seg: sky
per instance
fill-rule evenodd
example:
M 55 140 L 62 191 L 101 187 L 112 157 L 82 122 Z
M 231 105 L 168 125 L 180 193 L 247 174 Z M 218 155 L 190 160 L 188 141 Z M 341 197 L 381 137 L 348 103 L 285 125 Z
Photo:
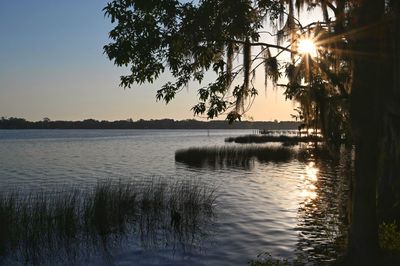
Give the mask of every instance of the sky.
M 169 80 L 169 74 L 164 74 L 153 84 L 136 85 L 129 89 L 119 88 L 119 76 L 129 73 L 125 69 L 116 67 L 103 53 L 103 46 L 109 42 L 108 33 L 112 28 L 109 19 L 105 18 L 102 10 L 108 0 L 70 0 L 66 1 L 56 0 L 0 0 L 0 117 L 20 117 L 35 121 L 47 117 L 53 120 L 79 120 L 91 118 L 100 120 L 141 119 L 154 119 L 171 118 L 179 120 L 195 118 L 190 108 L 197 103 L 197 84 L 192 84 L 167 105 L 163 102 L 156 102 L 156 90 Z M 294 103 L 285 100 L 282 89 L 263 88 L 264 80 L 259 80 L 256 85 L 260 93 L 248 114 L 248 119 L 260 120 L 292 120 L 290 114 L 294 113 Z M 226 119 L 222 115 L 219 119 Z

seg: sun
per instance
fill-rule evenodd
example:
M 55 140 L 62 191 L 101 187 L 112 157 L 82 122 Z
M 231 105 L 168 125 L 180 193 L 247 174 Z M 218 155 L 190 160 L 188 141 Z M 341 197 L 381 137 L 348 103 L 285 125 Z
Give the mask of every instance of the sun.
M 300 39 L 298 43 L 298 52 L 303 55 L 309 55 L 312 57 L 313 57 L 317 56 L 317 48 L 314 42 L 310 39 Z

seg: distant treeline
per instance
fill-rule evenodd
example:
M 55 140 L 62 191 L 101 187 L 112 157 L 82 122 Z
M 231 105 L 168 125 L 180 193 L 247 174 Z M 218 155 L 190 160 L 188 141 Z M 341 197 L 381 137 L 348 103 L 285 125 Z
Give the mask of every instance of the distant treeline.
M 230 125 L 226 120 L 200 121 L 192 119 L 184 120 L 163 119 L 157 120 L 144 120 L 142 119 L 135 121 L 131 119 L 125 120 L 111 121 L 88 119 L 81 121 L 51 121 L 50 119 L 46 118 L 40 121 L 28 121 L 22 118 L 6 118 L 2 117 L 0 121 L 0 129 L 255 129 L 278 130 L 286 130 L 297 129 L 300 124 L 299 122 L 289 121 L 274 122 L 256 121 L 248 121 L 236 122 Z

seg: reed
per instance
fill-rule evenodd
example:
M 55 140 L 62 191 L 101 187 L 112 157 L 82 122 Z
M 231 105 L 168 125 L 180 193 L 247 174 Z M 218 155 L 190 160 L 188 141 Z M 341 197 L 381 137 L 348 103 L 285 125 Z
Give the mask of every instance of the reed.
M 273 135 L 246 135 L 242 136 L 225 138 L 225 142 L 232 142 L 242 144 L 258 143 L 279 142 L 289 145 L 298 144 L 296 143 L 303 142 L 307 143 L 310 142 L 320 142 L 324 139 L 318 136 L 293 136 L 281 135 L 277 136 Z
M 286 162 L 293 158 L 294 154 L 292 149 L 284 147 L 274 147 L 251 145 L 247 145 L 245 146 L 236 146 L 194 147 L 186 149 L 177 150 L 175 153 L 175 160 L 189 165 L 198 166 L 208 165 L 215 166 L 219 165 L 220 166 L 244 166 L 249 164 L 255 160 L 255 159 L 261 162 Z
M 121 182 L 111 181 L 99 182 L 93 190 L 87 191 L 72 189 L 47 193 L 42 192 L 25 195 L 16 192 L 4 193 L 0 194 L 0 263 L 2 257 L 18 253 L 17 257 L 22 257 L 30 263 L 39 264 L 38 259 L 46 254 L 57 252 L 61 249 L 67 250 L 73 246 L 88 246 L 90 242 L 95 245 L 108 240 L 114 241 L 130 234 L 139 233 L 138 238 L 144 240 L 149 235 L 161 242 L 159 233 L 172 232 L 176 235 L 185 231 L 189 235 L 195 235 L 200 228 L 199 225 L 206 226 L 213 216 L 213 209 L 215 198 L 215 192 L 213 188 L 204 185 L 190 180 L 167 183 L 160 179 L 147 182 Z M 185 241 L 185 236 L 179 236 L 178 240 Z

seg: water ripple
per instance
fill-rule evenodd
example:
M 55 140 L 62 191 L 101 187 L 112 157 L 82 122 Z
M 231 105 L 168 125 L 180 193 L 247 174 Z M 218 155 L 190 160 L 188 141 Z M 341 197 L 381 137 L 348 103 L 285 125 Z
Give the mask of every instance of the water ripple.
M 213 237 L 207 240 L 201 248 L 189 251 L 173 250 L 169 247 L 155 250 L 148 250 L 131 241 L 124 250 L 113 250 L 111 258 L 114 264 L 130 266 L 133 262 L 144 265 L 244 265 L 261 253 L 268 252 L 274 256 L 292 259 L 308 257 L 312 261 L 327 261 L 331 259 L 334 247 L 343 230 L 341 221 L 345 216 L 345 197 L 347 190 L 346 178 L 348 173 L 345 160 L 335 165 L 321 161 L 300 162 L 296 160 L 283 164 L 255 162 L 253 169 L 231 168 L 212 169 L 192 168 L 174 161 L 174 150 L 196 146 L 208 146 L 223 145 L 224 138 L 252 132 L 222 130 L 210 131 L 210 137 L 205 130 L 194 131 L 182 130 L 118 130 L 114 131 L 100 130 L 74 130 L 8 131 L 0 130 L 0 191 L 14 189 L 30 191 L 48 190 L 68 186 L 90 187 L 99 180 L 112 179 L 127 179 L 131 178 L 149 180 L 156 176 L 171 179 L 194 178 L 200 182 L 218 187 L 218 197 L 216 202 L 217 220 Z M 104 258 L 95 256 L 82 264 L 95 265 L 104 262 Z M 328 252 L 321 252 L 322 248 Z

